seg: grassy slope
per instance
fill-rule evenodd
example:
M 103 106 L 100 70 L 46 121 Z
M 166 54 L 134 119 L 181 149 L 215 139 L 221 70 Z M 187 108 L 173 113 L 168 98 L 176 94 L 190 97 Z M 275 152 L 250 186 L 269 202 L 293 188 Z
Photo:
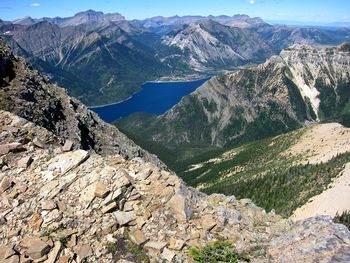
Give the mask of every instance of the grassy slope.
M 188 171 L 191 166 L 183 167 L 182 171 L 177 172 L 189 185 L 200 187 L 205 193 L 223 193 L 227 195 L 234 195 L 238 198 L 250 198 L 258 205 L 268 210 L 274 209 L 279 213 L 285 216 L 289 216 L 297 208 L 303 205 L 313 196 L 322 192 L 343 169 L 345 164 L 350 161 L 350 154 L 348 153 L 338 156 L 326 163 L 316 165 L 306 164 L 304 165 L 298 164 L 302 157 L 280 155 L 302 135 L 304 130 L 299 130 L 287 134 L 250 143 L 241 146 L 227 151 L 224 155 L 220 154 L 216 156 L 221 159 L 202 163 L 202 167 Z

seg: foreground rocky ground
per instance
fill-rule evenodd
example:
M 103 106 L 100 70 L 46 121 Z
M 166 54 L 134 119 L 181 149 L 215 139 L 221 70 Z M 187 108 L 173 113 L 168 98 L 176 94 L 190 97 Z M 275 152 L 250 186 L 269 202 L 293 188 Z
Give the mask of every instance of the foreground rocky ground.
M 63 141 L 44 128 L 39 127 L 28 121 L 7 112 L 0 111 L 0 153 L 1 157 L 0 190 L 1 197 L 0 208 L 0 262 L 141 262 L 149 258 L 151 262 L 190 262 L 187 249 L 192 246 L 203 246 L 216 240 L 229 240 L 235 242 L 237 252 L 249 254 L 253 262 L 348 262 L 350 258 L 350 232 L 345 226 L 332 223 L 329 217 L 319 217 L 293 223 L 271 212 L 267 213 L 247 199 L 237 200 L 232 196 L 214 195 L 208 196 L 188 187 L 176 176 L 138 158 L 127 160 L 118 155 L 102 156 L 82 150 L 74 150 L 70 141 Z

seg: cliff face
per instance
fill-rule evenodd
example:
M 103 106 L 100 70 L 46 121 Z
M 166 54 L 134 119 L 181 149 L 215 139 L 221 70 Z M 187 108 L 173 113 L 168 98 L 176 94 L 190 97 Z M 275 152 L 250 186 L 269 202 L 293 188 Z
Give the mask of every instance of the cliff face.
M 64 140 L 69 140 L 73 142 L 76 149 L 93 150 L 101 154 L 119 154 L 126 158 L 140 157 L 158 164 L 162 163 L 156 157 L 150 154 L 136 145 L 123 134 L 114 127 L 104 122 L 95 114 L 77 100 L 70 97 L 66 94 L 65 90 L 54 85 L 48 82 L 46 78 L 36 71 L 29 68 L 23 59 L 15 57 L 7 46 L 1 40 L 0 45 L 0 60 L 1 64 L 0 69 L 1 82 L 0 91 L 0 109 L 9 111 L 17 115 L 27 119 L 42 127 L 46 128 Z
M 350 98 L 350 54 L 344 47 L 336 47 L 319 49 L 304 45 L 296 45 L 282 51 L 279 56 L 274 56 L 263 64 L 213 78 L 204 84 L 193 93 L 183 98 L 181 102 L 163 115 L 146 120 L 133 117 L 121 123 L 121 127 L 149 139 L 174 147 L 185 145 L 201 145 L 228 146 L 242 142 L 274 135 L 289 131 L 301 126 L 308 122 L 323 120 L 336 119 L 348 114 L 346 109 Z M 131 131 L 131 127 L 138 127 L 137 131 Z

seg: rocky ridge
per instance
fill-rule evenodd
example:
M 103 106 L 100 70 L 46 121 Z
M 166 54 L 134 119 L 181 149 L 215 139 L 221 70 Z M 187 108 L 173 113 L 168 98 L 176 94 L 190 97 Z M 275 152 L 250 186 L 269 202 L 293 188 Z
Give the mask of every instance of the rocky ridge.
M 75 149 L 93 150 L 101 154 L 120 154 L 125 158 L 140 157 L 158 164 L 161 164 L 157 157 L 150 154 L 135 144 L 117 129 L 115 127 L 104 122 L 95 114 L 77 100 L 68 96 L 65 90 L 54 85 L 48 82 L 47 78 L 36 71 L 30 68 L 23 58 L 15 57 L 7 45 L 0 41 L 0 109 L 9 111 L 14 113 L 33 122 L 39 126 L 46 128 L 64 140 L 68 140 L 73 143 Z M 38 138 L 44 142 L 42 138 Z
M 49 131 L 11 113 L 0 111 L 0 152 L 1 156 L 0 191 L 1 197 L 0 208 L 0 262 L 139 262 L 135 255 L 125 250 L 125 242 L 132 242 L 141 246 L 152 262 L 191 262 L 187 252 L 190 246 L 202 246 L 217 240 L 229 240 L 235 242 L 237 251 L 249 253 L 253 262 L 346 262 L 350 260 L 350 232 L 345 226 L 333 223 L 329 217 L 317 217 L 295 223 L 281 218 L 273 212 L 267 213 L 247 199 L 237 200 L 232 196 L 216 195 L 208 196 L 188 187 L 176 176 L 138 158 L 126 160 L 119 155 L 102 156 L 82 150 L 70 150 L 64 142 Z M 37 138 L 44 139 L 45 143 L 38 144 Z

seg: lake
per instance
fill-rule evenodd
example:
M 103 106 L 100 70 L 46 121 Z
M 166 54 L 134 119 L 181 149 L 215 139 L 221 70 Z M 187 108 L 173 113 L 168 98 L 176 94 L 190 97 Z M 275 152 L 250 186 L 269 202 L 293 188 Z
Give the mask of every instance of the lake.
M 137 112 L 144 112 L 152 114 L 159 115 L 164 113 L 179 102 L 184 96 L 194 91 L 206 81 L 210 78 L 207 78 L 193 81 L 179 82 L 148 82 L 142 85 L 142 90 L 130 97 L 130 98 L 119 103 L 98 107 L 90 108 L 95 112 L 104 120 L 110 123 L 116 120 L 130 115 Z

